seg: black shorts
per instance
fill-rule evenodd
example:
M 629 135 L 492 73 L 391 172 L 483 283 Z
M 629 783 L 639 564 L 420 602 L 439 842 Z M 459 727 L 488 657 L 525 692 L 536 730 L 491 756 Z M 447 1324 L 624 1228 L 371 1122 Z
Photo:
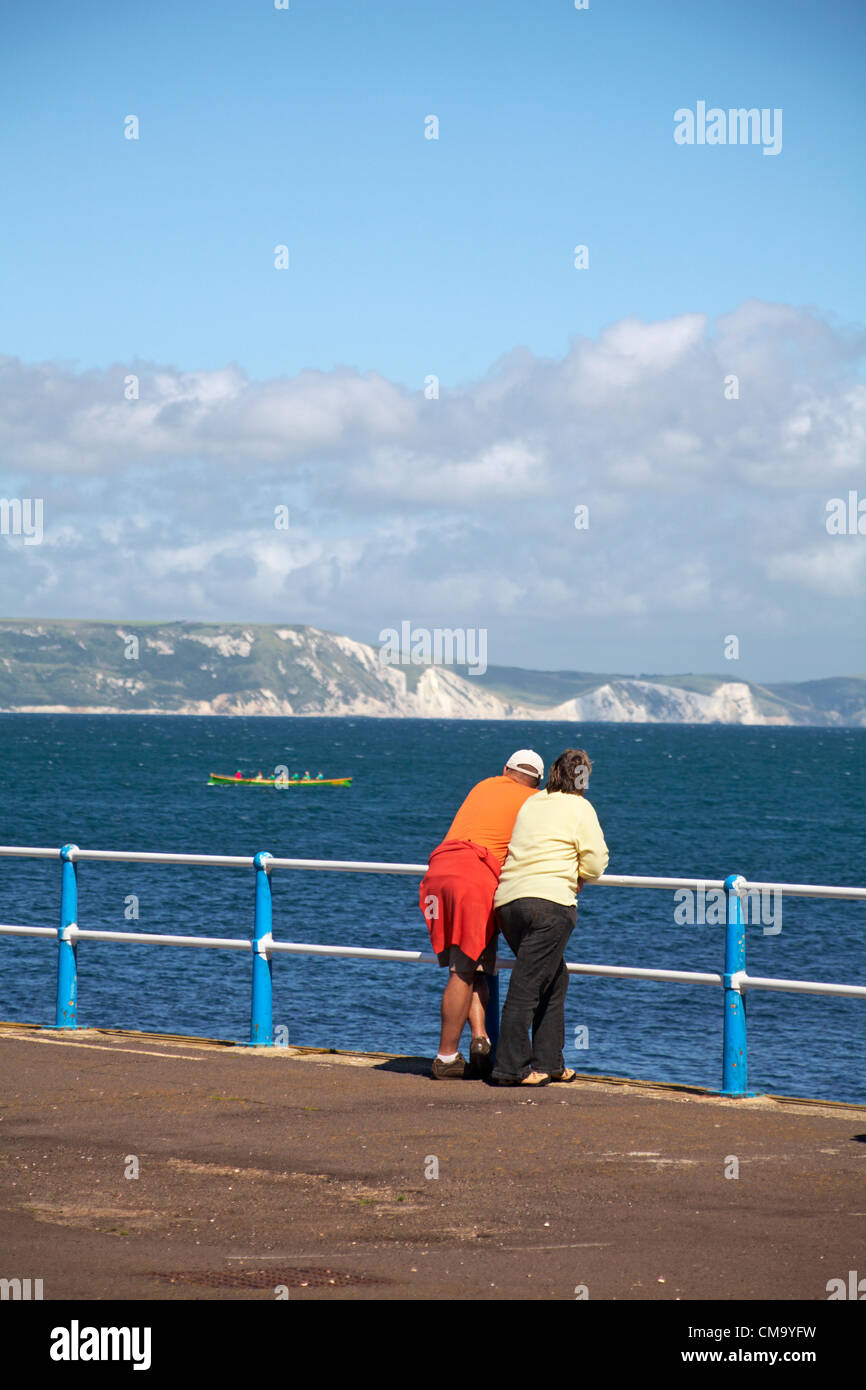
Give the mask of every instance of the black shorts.
M 456 973 L 464 978 L 470 978 L 479 971 L 489 974 L 495 973 L 497 940 L 497 933 L 495 933 L 477 961 L 470 958 L 457 946 L 450 946 L 437 954 L 440 967 L 447 967 L 451 973 Z

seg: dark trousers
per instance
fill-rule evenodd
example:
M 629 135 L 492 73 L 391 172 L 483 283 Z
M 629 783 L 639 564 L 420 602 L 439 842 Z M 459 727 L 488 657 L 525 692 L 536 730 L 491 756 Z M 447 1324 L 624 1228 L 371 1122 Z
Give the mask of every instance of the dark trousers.
M 578 909 L 538 898 L 521 898 L 496 910 L 496 923 L 516 957 L 501 1020 L 493 1077 L 505 1081 L 520 1081 L 533 1070 L 555 1075 L 564 1069 L 564 1009 L 569 977 L 564 962 L 564 950 L 576 923 Z

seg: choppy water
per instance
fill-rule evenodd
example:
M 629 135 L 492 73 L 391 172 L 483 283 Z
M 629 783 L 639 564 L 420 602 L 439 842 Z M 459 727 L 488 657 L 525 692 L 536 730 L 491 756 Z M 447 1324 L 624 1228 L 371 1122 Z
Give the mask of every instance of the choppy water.
M 0 715 L 0 842 L 8 844 L 247 854 L 424 862 L 472 783 L 499 770 L 515 747 L 536 747 L 548 763 L 564 746 L 586 746 L 595 762 L 590 793 L 611 849 L 611 873 L 720 877 L 736 870 L 755 880 L 865 885 L 863 808 L 866 803 L 866 731 L 382 720 Z M 717 988 L 583 978 L 571 981 L 567 1010 L 567 1058 L 582 1071 L 718 1086 L 721 1078 L 721 993 Z M 247 1039 L 251 961 L 234 953 L 83 943 L 78 947 L 80 1023 Z M 293 1043 L 433 1055 L 438 1039 L 438 1005 L 443 979 L 437 968 L 292 957 L 274 960 L 274 1015 Z M 866 1001 L 754 992 L 748 999 L 750 1084 L 758 1090 L 866 1101 Z M 250 934 L 254 871 L 86 863 L 80 872 L 80 926 L 233 936 Z M 311 873 L 274 874 L 274 936 L 291 940 L 425 949 L 429 944 L 414 879 Z M 588 887 L 567 957 L 588 962 L 719 970 L 723 962 L 723 927 L 675 923 L 673 894 Z M 746 930 L 749 973 L 865 984 L 866 905 L 785 898 L 781 933 Z M 56 947 L 45 942 L 0 936 L 0 1018 L 53 1023 Z M 60 869 L 55 862 L 0 859 L 0 921 L 53 926 L 58 921 Z M 351 789 L 270 790 L 208 787 L 208 771 L 271 770 L 278 764 L 356 778 Z M 589 1029 L 589 1048 L 576 1050 L 571 1042 L 579 1025 Z M 139 901 L 139 920 L 125 921 L 125 906 L 133 893 Z

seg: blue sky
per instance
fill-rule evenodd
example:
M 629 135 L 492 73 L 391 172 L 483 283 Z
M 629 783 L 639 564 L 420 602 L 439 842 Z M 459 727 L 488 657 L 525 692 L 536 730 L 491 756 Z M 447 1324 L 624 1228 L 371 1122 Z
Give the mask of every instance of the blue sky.
M 514 345 L 561 356 L 574 332 L 590 334 L 631 313 L 654 319 L 686 311 L 722 314 L 750 296 L 807 306 L 863 322 L 866 278 L 862 272 L 864 7 L 856 3 L 591 3 L 583 12 L 564 0 L 492 0 L 478 4 L 297 0 L 283 13 L 264 2 L 91 3 L 64 6 L 6 4 L 3 23 L 4 349 L 28 360 L 61 359 L 86 368 L 139 357 L 190 368 L 237 362 L 256 377 L 344 363 L 415 387 L 433 370 L 447 383 L 474 377 Z M 775 158 L 752 147 L 680 148 L 672 141 L 673 111 L 697 102 L 783 109 L 783 151 Z M 574 272 L 570 250 L 578 242 L 590 246 L 590 272 Z M 290 246 L 290 272 L 275 275 L 272 247 Z M 439 141 L 423 139 L 423 119 L 432 112 L 440 118 Z M 123 140 L 123 117 L 140 118 L 140 141 Z
M 863 464 L 864 6 L 843 0 L 711 4 L 489 0 L 471 4 L 294 0 L 285 12 L 262 0 L 35 5 L 14 0 L 0 8 L 0 237 L 0 356 L 10 360 L 0 400 L 0 491 L 45 495 L 45 546 L 0 546 L 0 579 L 7 615 L 309 621 L 367 640 L 401 621 L 489 626 L 491 662 L 607 670 L 718 669 L 723 634 L 745 633 L 741 675 L 778 680 L 862 669 L 863 537 L 833 545 L 821 526 L 826 500 L 866 482 Z M 677 146 L 673 112 L 697 105 L 782 109 L 783 148 Z M 263 516 L 276 501 L 293 508 L 292 558 L 267 560 Z M 575 539 L 572 506 L 588 498 L 616 530 Z M 741 372 L 742 400 L 717 420 L 714 392 L 726 371 Z M 732 546 L 699 537 L 722 492 Z M 129 371 L 144 383 L 137 418 L 115 411 Z M 417 397 L 429 373 L 439 377 L 443 396 L 425 416 Z M 581 611 L 581 643 L 562 637 L 571 612 Z M 289 246 L 290 269 L 274 270 L 275 245 Z M 575 244 L 589 246 L 589 269 L 572 266 Z M 123 139 L 124 117 L 139 117 L 140 139 Z M 429 114 L 439 117 L 439 140 L 423 138 Z

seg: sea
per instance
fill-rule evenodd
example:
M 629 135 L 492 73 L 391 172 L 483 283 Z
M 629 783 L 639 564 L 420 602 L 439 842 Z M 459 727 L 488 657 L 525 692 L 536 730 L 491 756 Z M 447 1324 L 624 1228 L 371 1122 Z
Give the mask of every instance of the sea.
M 735 872 L 757 881 L 865 886 L 866 730 L 387 719 L 0 714 L 0 843 L 7 845 L 247 855 L 424 863 L 473 783 L 500 770 L 516 748 L 534 747 L 548 764 L 566 747 L 585 747 L 594 763 L 589 791 L 611 851 L 610 873 L 720 879 Z M 566 1061 L 582 1073 L 720 1088 L 722 1069 L 722 991 L 705 985 L 573 977 L 566 1007 Z M 437 966 L 280 955 L 273 962 L 274 1022 L 291 1045 L 434 1056 L 444 975 Z M 78 946 L 79 1024 L 246 1041 L 249 1035 L 251 961 L 246 953 L 84 942 Z M 866 1103 L 866 1000 L 753 991 L 747 995 L 749 1086 L 759 1092 Z M 254 870 L 87 862 L 79 867 L 79 927 L 243 938 L 253 931 Z M 280 941 L 430 950 L 414 877 L 283 870 L 273 874 L 274 936 Z M 725 926 L 695 919 L 672 891 L 586 886 L 566 959 L 623 966 L 722 971 Z M 754 975 L 866 985 L 866 903 L 785 897 L 779 921 L 752 921 L 746 928 L 747 971 Z M 50 940 L 0 936 L 0 1019 L 50 1025 L 54 1022 L 56 947 Z M 0 923 L 57 926 L 61 869 L 56 861 L 0 857 Z M 208 785 L 208 773 L 270 773 L 278 768 L 354 778 L 351 787 L 275 789 Z

